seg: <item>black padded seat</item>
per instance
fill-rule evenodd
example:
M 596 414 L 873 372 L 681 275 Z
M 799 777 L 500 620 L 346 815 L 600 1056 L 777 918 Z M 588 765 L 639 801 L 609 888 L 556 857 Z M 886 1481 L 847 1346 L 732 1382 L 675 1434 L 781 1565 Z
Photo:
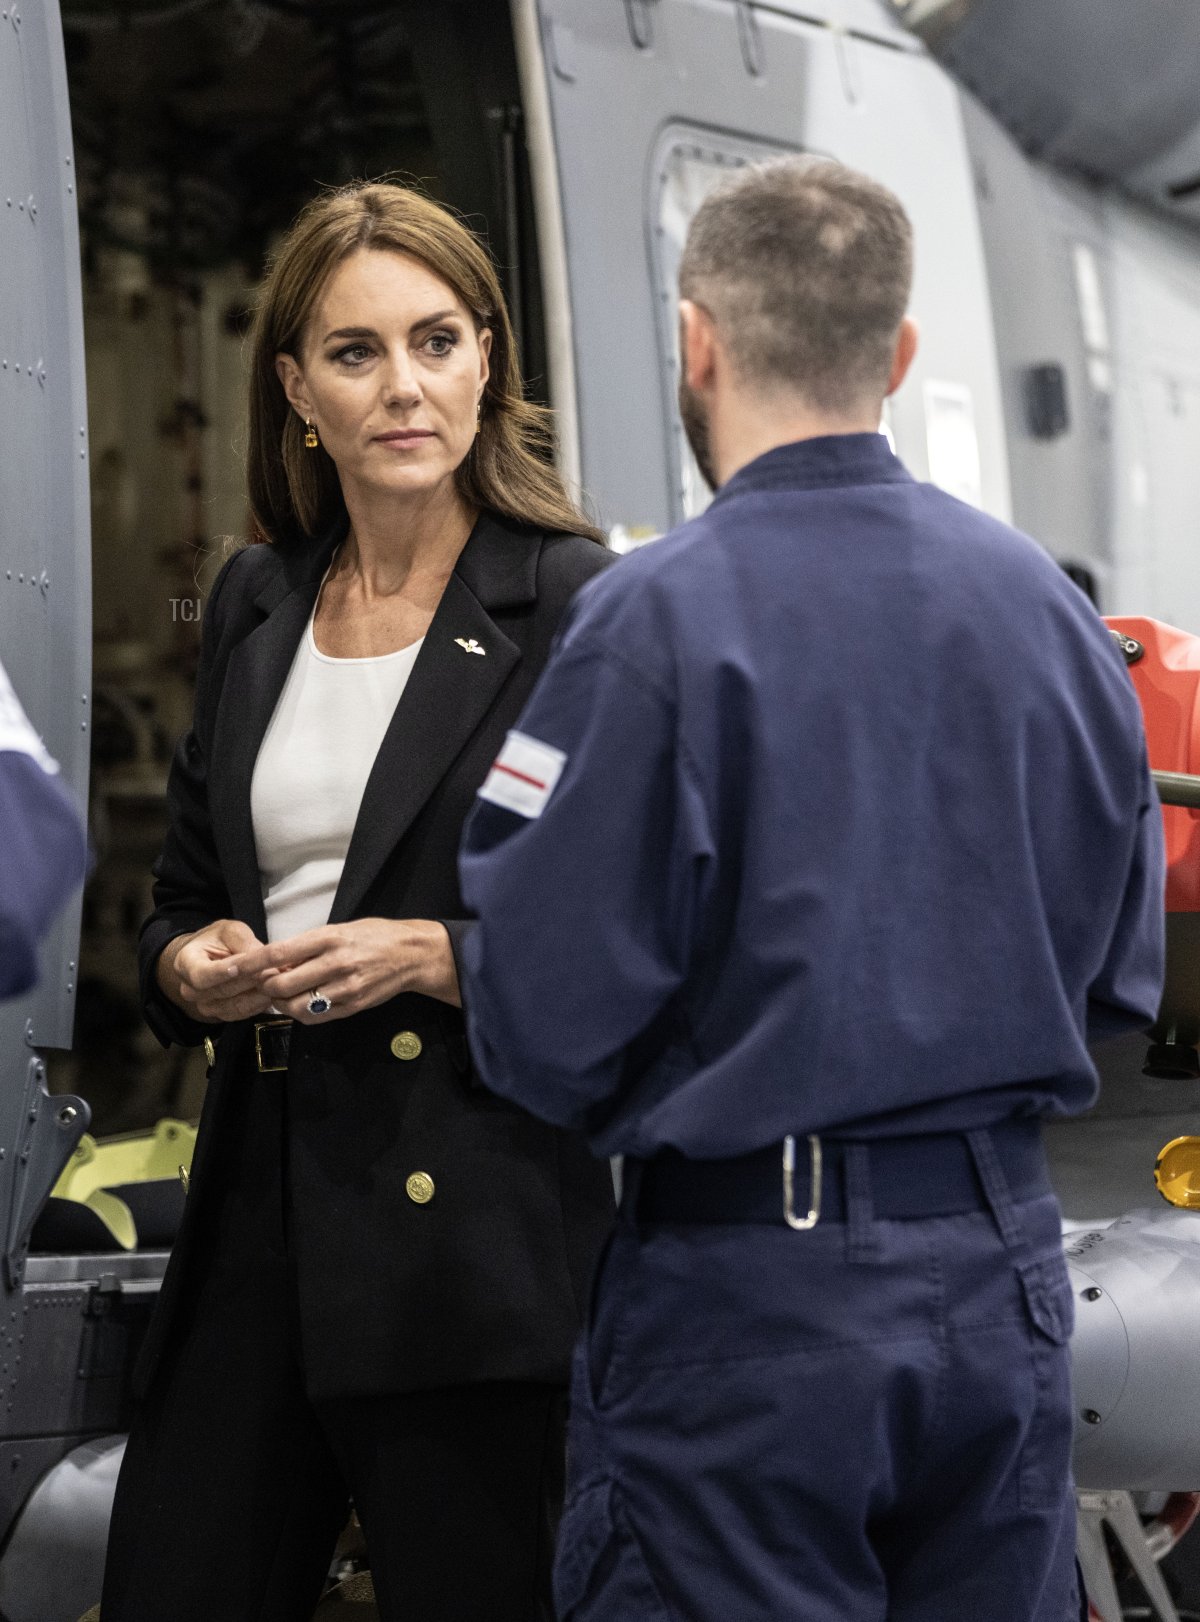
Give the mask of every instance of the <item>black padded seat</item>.
M 88 1206 L 73 1200 L 51 1197 L 35 1222 L 30 1241 L 30 1251 L 40 1254 L 76 1254 L 120 1252 L 123 1248 L 99 1215 Z M 178 1178 L 165 1178 L 114 1186 L 103 1190 L 122 1201 L 129 1209 L 136 1228 L 139 1250 L 169 1249 L 177 1236 L 185 1205 L 185 1193 Z
M 36 1220 L 30 1237 L 30 1252 L 38 1254 L 79 1254 L 120 1252 L 124 1249 L 98 1214 L 89 1207 L 68 1199 L 50 1197 Z
M 105 1190 L 125 1202 L 133 1216 L 138 1236 L 138 1249 L 167 1249 L 172 1245 L 178 1233 L 185 1207 L 185 1192 L 178 1176 L 113 1186 Z

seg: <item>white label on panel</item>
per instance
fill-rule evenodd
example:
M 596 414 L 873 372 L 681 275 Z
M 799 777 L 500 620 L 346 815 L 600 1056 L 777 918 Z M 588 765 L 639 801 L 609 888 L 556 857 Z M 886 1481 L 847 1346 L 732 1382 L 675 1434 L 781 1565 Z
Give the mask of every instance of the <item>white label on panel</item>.
M 929 472 L 931 481 L 952 495 L 977 507 L 982 507 L 982 482 L 979 446 L 971 390 L 967 385 L 947 381 L 927 380 L 924 387 L 924 396 Z
M 1076 242 L 1073 246 L 1073 263 L 1080 316 L 1086 348 L 1093 353 L 1106 354 L 1110 348 L 1109 333 L 1098 260 L 1094 250 L 1088 243 Z

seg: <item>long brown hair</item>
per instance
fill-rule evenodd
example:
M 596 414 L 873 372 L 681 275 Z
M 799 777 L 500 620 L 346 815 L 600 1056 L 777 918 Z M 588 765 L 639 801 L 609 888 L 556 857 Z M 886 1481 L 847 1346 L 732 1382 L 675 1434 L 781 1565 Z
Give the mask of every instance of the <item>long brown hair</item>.
M 287 400 L 274 366 L 279 352 L 298 356 L 307 324 L 335 268 L 350 255 L 363 248 L 397 251 L 415 258 L 450 285 L 471 313 L 477 330 L 491 329 L 490 373 L 481 404 L 481 429 L 455 476 L 465 502 L 549 531 L 582 534 L 603 544 L 605 538 L 572 501 L 550 457 L 553 446 L 552 413 L 524 398 L 513 331 L 495 270 L 486 248 L 451 212 L 410 188 L 388 182 L 358 183 L 319 196 L 304 208 L 272 257 L 252 329 L 249 410 L 248 487 L 257 538 L 288 548 L 301 546 L 332 525 L 345 510 L 335 464 L 324 449 L 305 449 L 304 427 Z

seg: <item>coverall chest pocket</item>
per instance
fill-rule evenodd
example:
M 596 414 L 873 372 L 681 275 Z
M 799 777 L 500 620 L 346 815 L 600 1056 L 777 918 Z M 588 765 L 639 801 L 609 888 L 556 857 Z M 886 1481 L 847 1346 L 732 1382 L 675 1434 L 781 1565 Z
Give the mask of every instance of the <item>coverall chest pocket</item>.
M 1060 1256 L 1016 1264 L 1030 1329 L 1033 1388 L 1032 1413 L 1019 1473 L 1019 1494 L 1022 1507 L 1030 1509 L 1058 1508 L 1062 1503 L 1069 1481 L 1072 1434 L 1069 1342 L 1073 1325 L 1073 1299 L 1065 1264 Z
M 561 1521 L 554 1577 L 554 1597 L 558 1622 L 589 1622 L 589 1618 L 637 1618 L 639 1622 L 672 1622 L 646 1565 L 637 1538 L 625 1521 L 611 1481 L 602 1481 L 579 1492 L 567 1505 Z

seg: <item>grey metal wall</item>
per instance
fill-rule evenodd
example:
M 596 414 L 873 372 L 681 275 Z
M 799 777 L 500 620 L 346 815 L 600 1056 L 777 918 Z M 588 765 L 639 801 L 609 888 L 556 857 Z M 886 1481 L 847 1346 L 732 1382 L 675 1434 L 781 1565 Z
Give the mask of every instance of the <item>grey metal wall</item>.
M 1059 558 L 1086 562 L 1097 578 L 1105 613 L 1147 614 L 1200 634 L 1200 232 L 1121 193 L 1032 162 L 992 117 L 967 96 L 964 105 L 968 142 L 974 158 L 1007 422 L 1014 519 Z M 1059 364 L 1066 375 L 1069 422 L 1065 433 L 1039 440 L 1031 431 L 1025 387 L 1028 367 Z M 1094 269 L 1093 298 L 1081 297 L 1078 272 L 1081 254 Z
M 979 458 L 978 500 L 1001 517 L 1011 511 L 1003 417 L 981 236 L 957 89 L 934 61 L 896 28 L 883 7 L 842 0 L 811 0 L 800 14 L 789 5 L 711 0 L 535 0 L 557 159 L 578 405 L 581 477 L 606 522 L 639 531 L 664 529 L 681 515 L 677 420 L 671 405 L 675 370 L 672 305 L 661 249 L 663 167 L 690 137 L 701 151 L 765 147 L 826 153 L 868 171 L 897 191 L 913 216 L 919 246 L 914 307 L 923 329 L 922 353 L 889 414 L 898 448 L 918 477 L 930 472 L 930 444 L 946 399 L 972 417 Z
M 1114 372 L 1111 340 L 1109 267 L 1099 192 L 1031 162 L 994 118 L 970 96 L 964 96 L 965 127 L 973 157 L 1001 372 L 1013 497 L 1013 521 L 1044 544 L 1058 559 L 1082 561 L 1096 572 L 1103 607 L 1110 609 L 1114 547 L 1114 505 L 1110 486 Z M 1039 438 L 1031 431 L 1028 393 L 1031 369 L 1049 364 L 1063 368 L 1069 420 L 1065 432 Z M 1103 322 L 1110 329 L 1107 353 L 1089 357 L 1074 266 L 1074 254 L 1087 251 L 1096 270 Z
M 79 801 L 86 806 L 90 734 L 91 586 L 84 358 L 74 163 L 58 0 L 0 0 L 0 655 L 27 710 Z M 27 1021 L 39 1046 L 68 1046 L 71 1040 L 79 928 L 78 903 L 65 915 L 43 953 L 43 983 L 30 998 L 0 1007 L 0 1090 L 8 1098 L 25 1072 Z

